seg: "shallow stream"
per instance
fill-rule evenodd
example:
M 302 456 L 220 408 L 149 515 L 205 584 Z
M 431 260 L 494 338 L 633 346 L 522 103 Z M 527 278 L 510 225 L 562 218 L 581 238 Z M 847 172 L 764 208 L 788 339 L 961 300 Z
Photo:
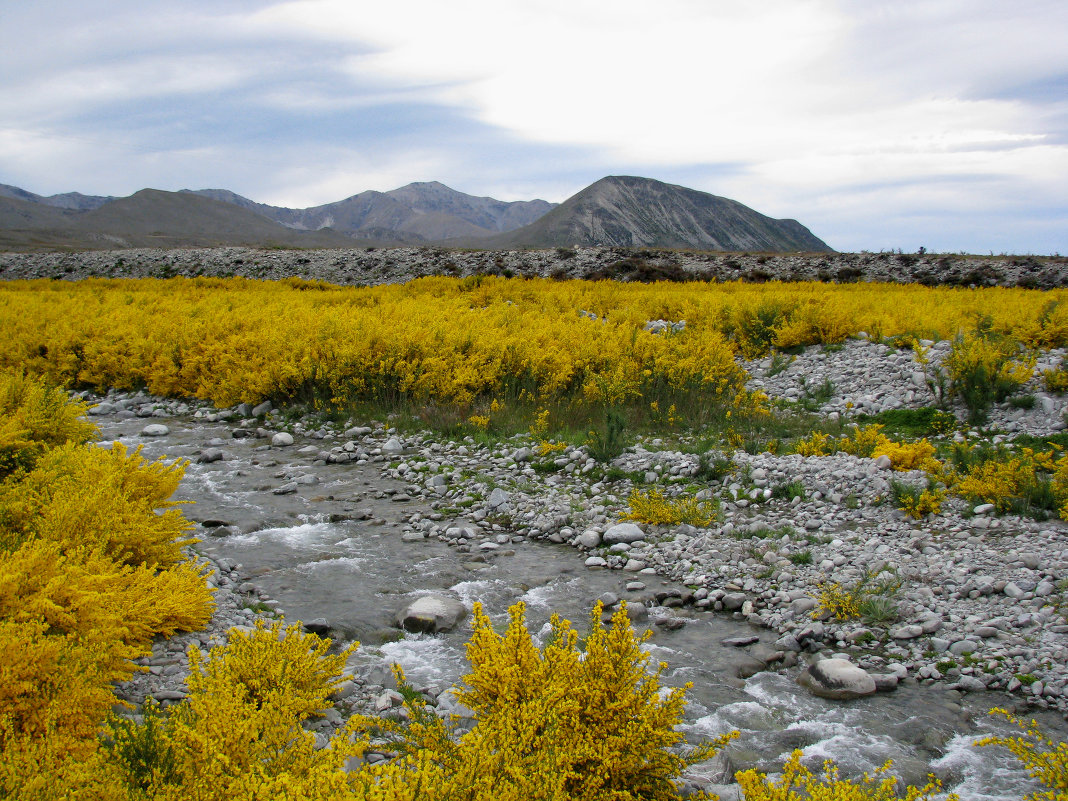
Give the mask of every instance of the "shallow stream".
M 465 674 L 464 645 L 471 629 L 463 625 L 443 636 L 400 634 L 394 626 L 396 613 L 424 591 L 447 589 L 459 595 L 468 607 L 479 600 L 495 621 L 506 621 L 508 606 L 524 600 L 531 632 L 542 633 L 553 611 L 574 622 L 581 633 L 596 598 L 609 592 L 627 599 L 625 584 L 638 578 L 648 585 L 644 595 L 671 586 L 657 577 L 585 568 L 578 552 L 568 546 L 525 541 L 499 543 L 497 549 L 467 554 L 436 540 L 405 536 L 404 523 L 414 513 L 432 513 L 420 500 L 405 500 L 404 484 L 381 477 L 381 463 L 314 465 L 314 455 L 297 452 L 312 439 L 284 449 L 265 447 L 265 440 L 232 438 L 230 426 L 187 418 L 96 418 L 104 441 L 119 440 L 131 448 L 143 445 L 145 457 L 183 457 L 191 461 L 177 498 L 195 503 L 183 510 L 190 520 L 225 522 L 232 534 L 218 538 L 202 527 L 200 549 L 241 562 L 244 573 L 292 619 L 325 618 L 340 638 L 361 640 L 360 671 L 372 682 L 388 683 L 390 663 L 400 662 L 413 686 L 441 692 Z M 815 698 L 796 683 L 797 668 L 737 678 L 753 660 L 738 648 L 721 644 L 721 639 L 756 636 L 769 645 L 775 637 L 724 614 L 654 607 L 645 622 L 654 632 L 648 644 L 653 658 L 666 664 L 661 680 L 672 687 L 691 682 L 686 727 L 691 740 L 738 729 L 742 734 L 729 748 L 729 763 L 717 762 L 715 781 L 727 782 L 732 771 L 754 766 L 774 772 L 795 748 L 802 748 L 810 768 L 833 756 L 846 776 L 873 770 L 892 758 L 895 773 L 911 783 L 922 784 L 932 771 L 964 799 L 1018 799 L 1037 788 L 1003 749 L 975 749 L 970 743 L 985 734 L 1006 729 L 986 713 L 993 706 L 1012 707 L 1017 699 L 994 693 L 961 696 L 938 686 L 905 681 L 895 690 L 849 703 Z M 1068 727 L 1058 715 L 1046 714 L 1038 719 L 1055 737 L 1066 739 Z M 209 447 L 224 450 L 225 459 L 208 464 L 195 463 L 198 452 Z M 171 434 L 155 439 L 138 434 L 152 421 L 166 424 Z M 680 617 L 685 624 L 674 629 L 655 624 L 662 617 Z M 273 491 L 294 478 L 298 491 L 278 496 Z

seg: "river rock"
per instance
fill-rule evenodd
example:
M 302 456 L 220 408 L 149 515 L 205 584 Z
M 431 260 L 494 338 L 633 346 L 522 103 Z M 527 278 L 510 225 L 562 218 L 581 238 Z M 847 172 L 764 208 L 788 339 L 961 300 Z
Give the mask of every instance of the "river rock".
M 834 658 L 823 660 L 814 664 L 802 672 L 797 681 L 816 696 L 836 700 L 847 700 L 862 697 L 876 692 L 876 682 L 866 671 L 844 659 Z
M 396 454 L 400 453 L 404 450 L 404 446 L 397 437 L 390 437 L 382 447 L 383 453 Z
M 294 441 L 293 436 L 286 432 L 280 432 L 273 435 L 271 441 L 272 446 L 277 447 L 285 447 L 293 445 Z
M 640 527 L 632 523 L 619 523 L 612 526 L 604 532 L 603 538 L 603 542 L 607 544 L 624 543 L 630 544 L 639 541 L 644 540 L 646 536 Z
M 458 598 L 441 593 L 431 593 L 420 597 L 400 612 L 397 618 L 399 625 L 404 629 L 412 632 L 435 633 L 451 630 L 466 616 L 467 610 Z
M 141 435 L 147 437 L 156 437 L 169 435 L 170 431 L 166 425 L 156 423 L 158 424 L 150 424 L 144 427 L 141 432 Z
M 505 511 L 510 505 L 510 497 L 509 493 L 499 487 L 493 489 L 488 498 L 486 504 L 487 508 L 491 511 Z
M 576 545 L 583 548 L 590 549 L 598 547 L 601 543 L 601 534 L 595 530 L 589 529 L 580 534 L 576 539 Z

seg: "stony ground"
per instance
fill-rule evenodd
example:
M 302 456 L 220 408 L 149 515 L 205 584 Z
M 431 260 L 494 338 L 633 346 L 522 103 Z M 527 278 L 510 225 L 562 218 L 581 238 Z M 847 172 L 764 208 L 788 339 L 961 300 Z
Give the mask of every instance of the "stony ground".
M 319 463 L 377 464 L 385 477 L 402 480 L 412 508 L 404 523 L 404 539 L 438 538 L 465 552 L 488 554 L 528 537 L 573 546 L 589 570 L 616 570 L 633 575 L 627 586 L 632 606 L 667 606 L 677 622 L 658 614 L 659 625 L 682 625 L 694 615 L 719 612 L 775 632 L 774 647 L 757 643 L 749 648 L 757 669 L 787 666 L 818 657 L 845 656 L 877 677 L 883 690 L 899 681 L 938 683 L 961 692 L 1011 691 L 1027 706 L 1068 711 L 1068 636 L 1062 583 L 1068 576 L 1068 523 L 992 515 L 992 510 L 951 499 L 933 519 L 909 520 L 887 500 L 891 479 L 922 484 L 920 473 L 895 473 L 878 461 L 843 454 L 815 457 L 720 452 L 725 472 L 719 479 L 698 478 L 699 455 L 660 439 L 639 442 L 608 465 L 595 461 L 584 446 L 541 455 L 528 435 L 488 446 L 423 434 L 405 435 L 380 423 L 341 427 L 306 419 L 290 422 L 266 409 L 213 410 L 201 405 L 111 393 L 93 412 L 97 415 L 191 414 L 209 421 L 224 419 L 241 435 L 258 436 L 277 449 L 297 449 Z M 933 402 L 909 353 L 854 339 L 840 349 L 810 348 L 785 367 L 768 359 L 747 364 L 753 385 L 781 398 L 801 398 L 816 380 L 833 386 L 820 411 L 841 416 Z M 148 665 L 151 672 L 126 685 L 123 696 L 138 702 L 149 692 L 162 701 L 182 697 L 186 645 L 221 643 L 230 625 L 249 626 L 260 614 L 247 608 L 249 599 L 265 601 L 227 559 L 211 564 L 219 609 L 209 630 L 159 643 Z M 720 518 L 708 527 L 617 526 L 633 487 L 685 490 L 722 503 Z M 966 432 L 973 437 L 1027 432 L 1040 435 L 1064 429 L 1064 398 L 1041 393 L 1032 409 L 996 408 L 987 432 Z M 814 619 L 822 588 L 831 581 L 850 587 L 866 577 L 888 580 L 867 619 Z M 358 710 L 390 710 L 400 700 L 383 687 L 359 680 L 345 687 L 340 714 Z M 643 591 L 653 574 L 677 580 L 682 591 L 654 594 Z M 799 481 L 804 491 L 799 497 L 783 497 L 775 488 Z M 290 477 L 281 476 L 274 492 L 284 494 L 300 489 Z M 1059 365 L 1063 352 L 1045 354 L 1039 367 Z M 932 343 L 935 364 L 949 343 Z M 202 458 L 217 458 L 209 447 Z
M 122 277 L 239 276 L 261 279 L 298 277 L 342 284 L 376 284 L 400 282 L 427 275 L 469 275 L 481 273 L 568 278 L 617 278 L 621 280 L 653 280 L 692 277 L 704 280 L 761 282 L 769 280 L 879 281 L 970 286 L 1021 286 L 1047 289 L 1068 284 L 1068 257 L 983 257 L 948 254 L 839 253 L 831 254 L 740 254 L 616 248 L 591 248 L 509 251 L 474 251 L 424 247 L 416 248 L 325 250 L 263 250 L 244 248 L 187 249 L 139 249 L 74 253 L 0 253 L 0 279 L 50 278 L 76 280 L 92 276 Z

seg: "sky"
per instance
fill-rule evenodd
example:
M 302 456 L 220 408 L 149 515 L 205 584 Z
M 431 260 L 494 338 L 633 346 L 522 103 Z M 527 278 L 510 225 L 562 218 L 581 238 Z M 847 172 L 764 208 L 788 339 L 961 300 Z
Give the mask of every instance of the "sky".
M 438 181 L 472 195 L 560 202 L 605 175 L 640 175 L 732 198 L 772 217 L 797 219 L 835 249 L 1068 255 L 1068 4 L 1062 0 L 760 0 L 377 0 L 211 1 L 101 0 L 0 0 L 0 181 L 43 195 L 72 191 L 121 197 L 142 189 L 225 188 L 260 202 L 298 208 L 333 202 L 368 189 L 386 191 L 414 181 Z

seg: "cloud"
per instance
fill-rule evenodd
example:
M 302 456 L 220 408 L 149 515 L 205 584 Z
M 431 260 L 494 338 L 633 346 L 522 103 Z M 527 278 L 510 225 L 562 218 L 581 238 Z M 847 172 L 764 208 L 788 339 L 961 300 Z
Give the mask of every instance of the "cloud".
M 1059 222 L 1067 213 L 1062 187 L 1068 171 L 1068 50 L 1062 46 L 1068 8 L 1062 1 L 908 0 L 883 5 L 845 0 L 775 0 L 746 4 L 718 0 L 604 1 L 596 0 L 409 0 L 371 5 L 338 0 L 190 2 L 164 5 L 121 0 L 89 5 L 42 1 L 11 6 L 0 29 L 0 68 L 8 78 L 0 88 L 0 179 L 46 193 L 73 189 L 120 195 L 150 185 L 165 188 L 224 186 L 259 200 L 293 206 L 326 203 L 368 188 L 389 189 L 412 180 L 441 180 L 463 191 L 512 199 L 540 196 L 559 201 L 605 174 L 644 174 L 735 198 L 773 216 L 798 218 L 837 247 L 859 248 L 923 237 L 929 248 L 937 235 L 957 248 L 997 240 L 1001 223 L 1028 231 L 1027 247 L 1068 250 Z

